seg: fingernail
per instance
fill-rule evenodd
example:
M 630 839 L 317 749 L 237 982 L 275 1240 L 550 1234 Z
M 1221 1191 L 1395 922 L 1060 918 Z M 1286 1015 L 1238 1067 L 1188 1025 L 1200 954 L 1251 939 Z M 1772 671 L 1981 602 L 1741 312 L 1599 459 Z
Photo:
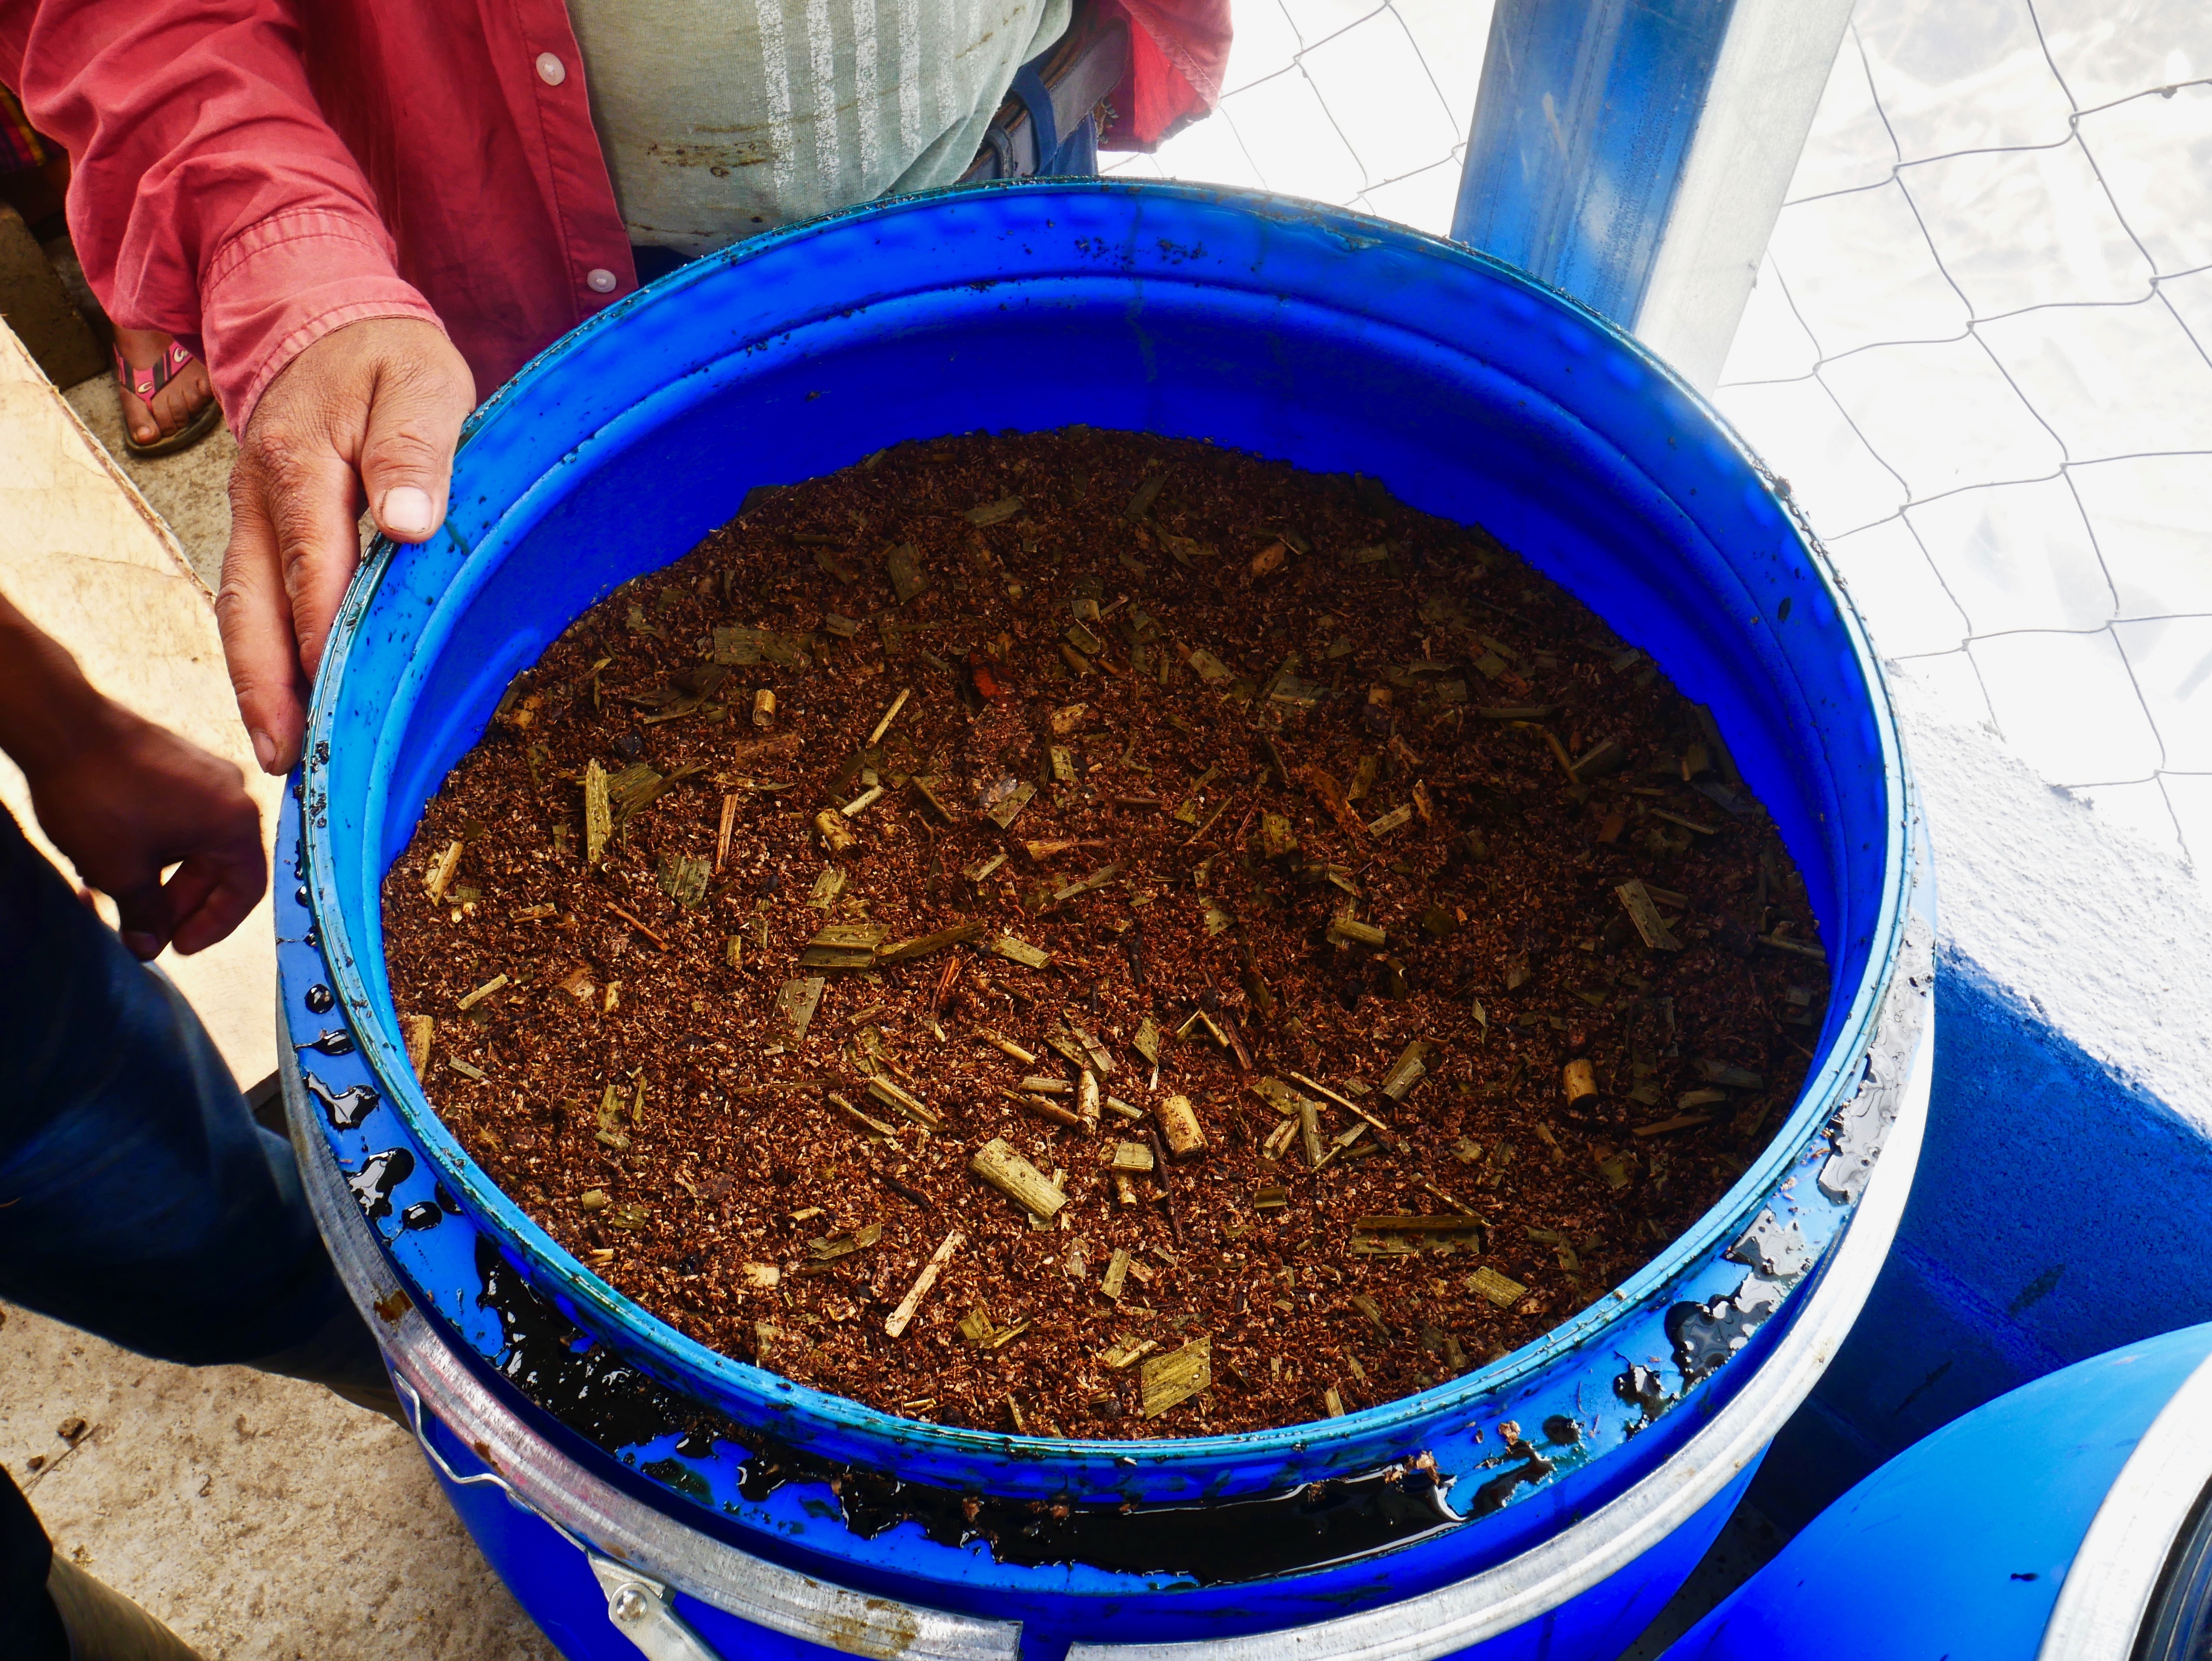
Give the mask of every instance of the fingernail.
M 161 944 L 158 938 L 150 934 L 141 931 L 124 931 L 120 936 L 123 945 L 140 961 L 149 961 L 159 954 Z
M 413 486 L 394 487 L 385 493 L 378 515 L 379 522 L 388 534 L 404 538 L 419 538 L 428 535 L 433 524 L 433 504 L 426 491 Z
M 269 734 L 258 729 L 252 729 L 250 734 L 258 764 L 264 773 L 273 773 L 276 770 L 277 750 L 274 740 Z

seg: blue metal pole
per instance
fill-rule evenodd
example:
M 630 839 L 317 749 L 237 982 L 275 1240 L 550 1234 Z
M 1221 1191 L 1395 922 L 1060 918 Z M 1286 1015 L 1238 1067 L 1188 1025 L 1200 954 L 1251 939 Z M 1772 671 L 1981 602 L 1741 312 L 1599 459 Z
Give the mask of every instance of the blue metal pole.
M 1569 292 L 1627 328 L 1635 325 L 1735 8 L 1735 0 L 1498 0 L 1452 230 L 1455 239 L 1499 257 Z

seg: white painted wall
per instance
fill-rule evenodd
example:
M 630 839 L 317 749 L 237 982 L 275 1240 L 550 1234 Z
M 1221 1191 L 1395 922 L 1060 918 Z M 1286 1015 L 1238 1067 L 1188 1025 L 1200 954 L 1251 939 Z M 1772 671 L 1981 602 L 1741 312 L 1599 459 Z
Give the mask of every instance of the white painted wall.
M 1945 938 L 2027 1001 L 2086 1052 L 2212 1135 L 2212 898 L 2172 854 L 2048 782 L 1986 726 L 1960 724 L 1940 692 L 1907 667 L 1890 668 L 1907 746 L 1926 804 L 1937 873 L 1939 906 Z M 2085 1180 L 2093 1180 L 2097 1150 L 2082 1149 Z

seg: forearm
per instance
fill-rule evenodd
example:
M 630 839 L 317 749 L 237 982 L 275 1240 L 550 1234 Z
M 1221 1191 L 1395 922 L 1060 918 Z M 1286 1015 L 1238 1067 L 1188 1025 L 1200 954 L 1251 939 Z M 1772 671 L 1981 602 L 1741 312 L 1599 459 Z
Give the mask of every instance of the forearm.
M 69 207 L 73 239 L 94 289 L 118 323 L 175 333 L 204 356 L 231 426 L 243 432 L 262 390 L 294 356 L 329 330 L 370 317 L 433 317 L 428 304 L 396 273 L 393 243 L 356 160 L 326 121 L 310 82 L 292 0 L 0 0 L 0 82 L 16 87 L 33 120 L 69 149 L 73 165 Z
M 88 682 L 71 655 L 0 594 L 0 748 L 33 779 L 52 772 L 108 731 L 115 708 Z

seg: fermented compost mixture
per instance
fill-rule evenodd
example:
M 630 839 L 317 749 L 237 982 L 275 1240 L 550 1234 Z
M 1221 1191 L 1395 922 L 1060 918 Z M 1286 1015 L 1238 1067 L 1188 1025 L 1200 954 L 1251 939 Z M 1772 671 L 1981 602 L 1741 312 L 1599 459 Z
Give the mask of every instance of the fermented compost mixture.
M 600 1276 L 678 1329 L 722 1352 L 898 1415 L 998 1431 L 1120 1438 L 1224 1433 L 1310 1421 L 1403 1396 L 1521 1346 L 1618 1285 L 1697 1218 L 1755 1157 L 1795 1099 L 1825 1006 L 1827 975 L 1801 880 L 1713 727 L 1644 655 L 1480 530 L 1420 514 L 1358 478 L 1321 477 L 1206 444 L 1079 429 L 903 444 L 838 474 L 749 498 L 744 513 L 673 565 L 624 586 L 583 616 L 507 691 L 484 737 L 449 776 L 385 885 L 388 970 L 417 1068 L 445 1121 L 501 1186 Z

